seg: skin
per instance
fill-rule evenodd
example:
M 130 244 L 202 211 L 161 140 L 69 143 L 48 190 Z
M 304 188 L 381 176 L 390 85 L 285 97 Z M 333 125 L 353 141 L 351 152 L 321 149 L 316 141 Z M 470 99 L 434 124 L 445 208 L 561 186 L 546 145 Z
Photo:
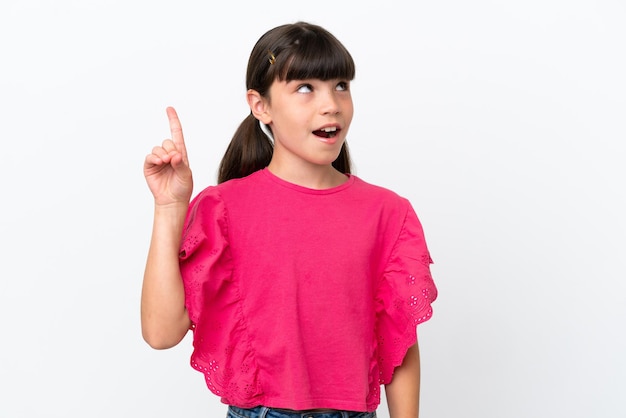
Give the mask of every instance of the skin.
M 254 116 L 271 127 L 275 140 L 273 156 L 268 168 L 275 175 L 289 182 L 314 189 L 335 187 L 346 181 L 347 177 L 332 167 L 332 162 L 336 159 L 345 140 L 353 115 L 353 105 L 348 82 L 341 80 L 301 80 L 288 82 L 274 81 L 267 99 L 253 90 L 247 91 L 247 101 Z M 193 181 L 180 121 L 174 109 L 170 107 L 166 108 L 172 137 L 154 148 L 144 161 L 144 175 L 154 198 L 154 218 L 152 235 L 144 274 L 141 301 L 141 321 L 143 338 L 154 349 L 166 349 L 175 346 L 184 338 L 191 325 L 184 303 L 184 290 L 178 259 L 183 226 L 193 188 Z M 417 418 L 419 405 L 420 369 L 419 350 L 417 344 L 409 349 L 402 365 L 396 368 L 393 379 L 385 388 L 391 418 Z M 338 128 L 335 138 L 321 138 L 313 132 L 330 126 Z
M 419 414 L 420 378 L 420 360 L 418 344 L 416 342 L 407 352 L 401 366 L 397 367 L 394 371 L 392 382 L 385 386 L 385 390 L 390 418 L 418 418 Z
M 183 226 L 193 187 L 193 182 L 180 122 L 174 109 L 170 107 L 167 111 L 170 126 L 171 138 L 164 141 L 161 146 L 154 147 L 151 153 L 145 158 L 144 173 L 148 186 L 154 197 L 154 213 L 153 230 L 144 275 L 141 300 L 141 319 L 143 339 L 154 349 L 166 349 L 174 346 L 182 340 L 190 326 L 190 321 L 184 305 L 184 289 L 179 267 L 178 256 Z

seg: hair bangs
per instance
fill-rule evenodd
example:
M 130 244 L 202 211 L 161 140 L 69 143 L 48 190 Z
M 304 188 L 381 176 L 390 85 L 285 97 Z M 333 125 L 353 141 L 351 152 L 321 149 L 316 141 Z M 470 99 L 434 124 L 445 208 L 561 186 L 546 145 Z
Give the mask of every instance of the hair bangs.
M 355 65 L 352 57 L 343 45 L 334 38 L 309 31 L 303 34 L 291 44 L 288 58 L 283 61 L 284 65 L 279 71 L 278 78 L 283 81 L 314 79 L 326 80 L 339 79 L 352 80 L 355 76 Z

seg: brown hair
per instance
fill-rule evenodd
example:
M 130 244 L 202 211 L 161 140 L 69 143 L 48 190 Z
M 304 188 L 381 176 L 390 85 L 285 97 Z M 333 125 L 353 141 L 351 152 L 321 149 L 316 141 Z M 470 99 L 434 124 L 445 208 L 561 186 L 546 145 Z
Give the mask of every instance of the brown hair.
M 256 43 L 249 57 L 246 79 L 246 89 L 256 90 L 263 97 L 268 97 L 270 87 L 275 80 L 286 81 L 315 78 L 321 80 L 340 79 L 353 80 L 355 75 L 355 64 L 350 54 L 340 41 L 322 27 L 305 22 L 297 22 L 276 27 L 265 33 Z M 273 145 L 261 129 L 255 117 L 250 113 L 242 122 L 236 131 L 221 161 L 218 176 L 218 184 L 231 179 L 244 177 L 267 166 L 270 162 L 273 152 Z M 341 172 L 347 174 L 351 172 L 351 165 L 347 145 L 344 141 L 339 155 L 332 165 Z

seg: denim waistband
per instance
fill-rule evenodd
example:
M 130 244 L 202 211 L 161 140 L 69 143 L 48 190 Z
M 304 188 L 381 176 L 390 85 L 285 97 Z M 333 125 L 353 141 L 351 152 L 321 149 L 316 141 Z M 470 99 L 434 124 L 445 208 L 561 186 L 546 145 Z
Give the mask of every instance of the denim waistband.
M 276 408 L 271 408 L 260 406 L 253 408 L 245 409 L 233 406 L 229 406 L 227 418 L 232 418 L 376 418 L 376 412 L 359 412 L 349 411 L 321 410 L 299 411 L 294 411 Z

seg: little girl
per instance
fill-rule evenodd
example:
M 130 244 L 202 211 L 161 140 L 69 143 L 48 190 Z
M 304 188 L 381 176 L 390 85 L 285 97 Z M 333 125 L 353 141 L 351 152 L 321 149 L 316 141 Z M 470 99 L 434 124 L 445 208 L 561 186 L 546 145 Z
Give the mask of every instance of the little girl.
M 380 402 L 380 387 L 384 384 L 391 418 L 418 417 L 419 363 L 416 326 L 430 318 L 437 291 L 428 269 L 431 261 L 419 220 L 408 201 L 389 190 L 369 184 L 350 173 L 350 160 L 345 140 L 354 113 L 349 84 L 356 74 L 353 59 L 344 46 L 331 34 L 319 26 L 300 22 L 277 27 L 262 35 L 251 52 L 247 72 L 247 99 L 251 112 L 238 128 L 220 164 L 218 185 L 207 187 L 191 200 L 193 183 L 180 123 L 174 108 L 167 109 L 172 136 L 145 158 L 144 174 L 155 201 L 154 223 L 143 283 L 141 314 L 143 336 L 150 346 L 159 350 L 177 345 L 191 328 L 193 335 L 192 367 L 204 374 L 208 388 L 229 406 L 228 417 L 269 418 L 304 417 L 373 417 Z

